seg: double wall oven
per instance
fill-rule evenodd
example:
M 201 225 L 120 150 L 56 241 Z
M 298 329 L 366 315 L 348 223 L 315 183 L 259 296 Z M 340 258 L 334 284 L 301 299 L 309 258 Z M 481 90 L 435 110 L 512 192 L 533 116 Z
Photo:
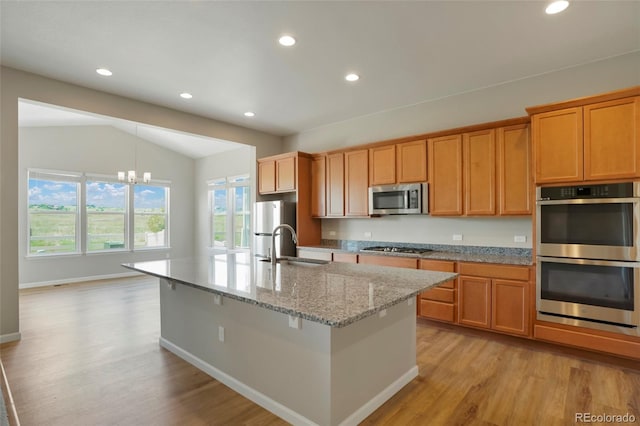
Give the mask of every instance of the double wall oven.
M 537 262 L 537 319 L 640 336 L 640 182 L 629 182 L 612 184 L 537 188 L 536 214 Z

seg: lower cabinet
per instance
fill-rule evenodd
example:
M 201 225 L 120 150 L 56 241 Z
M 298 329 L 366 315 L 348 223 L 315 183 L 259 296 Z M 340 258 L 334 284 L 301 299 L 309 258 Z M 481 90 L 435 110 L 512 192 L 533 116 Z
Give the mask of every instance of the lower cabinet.
M 530 276 L 530 268 L 525 266 L 513 266 L 490 264 L 458 263 L 458 323 L 465 325 L 493 330 L 516 335 L 531 336 L 531 328 L 530 295 L 531 291 Z
M 453 323 L 456 318 L 456 280 L 452 280 L 430 289 L 422 293 L 418 297 L 418 316 Z M 423 259 L 419 259 L 418 269 L 447 272 L 455 272 L 455 262 Z

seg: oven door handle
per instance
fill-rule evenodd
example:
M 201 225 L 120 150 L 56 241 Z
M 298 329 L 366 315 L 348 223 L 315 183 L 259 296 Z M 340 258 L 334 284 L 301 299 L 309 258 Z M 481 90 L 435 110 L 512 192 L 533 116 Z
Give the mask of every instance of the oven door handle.
M 640 198 L 634 197 L 629 197 L 625 198 L 607 198 L 585 199 L 578 199 L 556 200 L 543 200 L 539 199 L 535 201 L 537 205 L 552 205 L 575 204 L 611 204 L 634 203 L 640 203 Z
M 572 264 L 583 265 L 606 266 L 617 267 L 623 267 L 640 268 L 640 262 L 615 261 L 607 260 L 584 259 L 576 258 L 561 258 L 557 257 L 537 256 L 537 263 L 545 262 L 556 263 Z

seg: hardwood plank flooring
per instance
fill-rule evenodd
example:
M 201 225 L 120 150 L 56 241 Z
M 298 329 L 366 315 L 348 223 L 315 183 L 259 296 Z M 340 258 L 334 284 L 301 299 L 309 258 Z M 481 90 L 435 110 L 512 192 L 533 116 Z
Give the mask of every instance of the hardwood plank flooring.
M 92 282 L 20 291 L 21 341 L 1 345 L 0 352 L 21 424 L 26 425 L 282 425 L 286 423 L 170 353 L 159 347 L 159 304 L 157 279 L 143 277 L 128 279 Z M 610 414 L 633 414 L 640 425 L 640 365 L 636 362 L 453 326 L 418 320 L 417 352 L 420 375 L 364 421 L 364 425 L 558 425 L 575 424 L 575 413 Z

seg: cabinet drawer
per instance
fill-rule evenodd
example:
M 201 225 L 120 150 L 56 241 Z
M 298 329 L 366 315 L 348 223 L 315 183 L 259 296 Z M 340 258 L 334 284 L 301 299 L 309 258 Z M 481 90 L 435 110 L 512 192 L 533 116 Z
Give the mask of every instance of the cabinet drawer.
M 335 262 L 352 263 L 357 263 L 358 259 L 358 255 L 357 254 L 349 253 L 333 253 L 333 261 Z
M 420 302 L 420 315 L 427 318 L 450 322 L 454 322 L 455 314 L 455 308 L 453 304 L 429 300 L 422 299 Z
M 436 287 L 426 291 L 420 294 L 422 299 L 427 299 L 437 301 L 450 303 L 454 303 L 455 297 L 455 290 L 447 288 Z
M 389 256 L 363 255 L 359 255 L 358 263 L 376 265 L 383 266 L 400 267 L 413 269 L 417 268 L 418 259 L 416 258 L 399 257 Z
M 529 281 L 530 277 L 530 268 L 526 266 L 518 266 L 477 263 L 461 263 L 458 264 L 458 273 L 461 275 L 465 275 L 483 277 Z

